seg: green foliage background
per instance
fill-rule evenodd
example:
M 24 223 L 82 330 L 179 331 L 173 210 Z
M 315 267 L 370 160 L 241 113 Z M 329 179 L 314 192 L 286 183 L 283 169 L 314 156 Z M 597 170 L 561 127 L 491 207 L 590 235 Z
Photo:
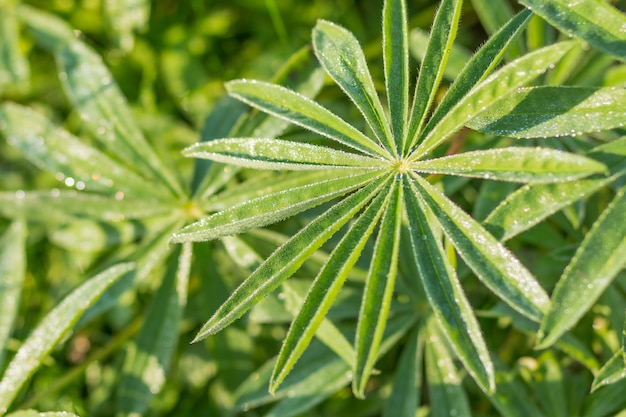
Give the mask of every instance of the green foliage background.
M 478 320 L 494 367 L 495 393 L 475 382 L 438 324 L 417 280 L 409 244 L 399 256 L 399 277 L 375 371 L 363 387 L 365 400 L 356 399 L 351 390 L 351 345 L 341 345 L 343 335 L 351 339 L 356 323 L 374 242 L 366 246 L 316 338 L 273 396 L 267 393 L 275 358 L 311 283 L 340 239 L 335 237 L 312 255 L 288 282 L 251 309 L 249 315 L 202 341 L 190 344 L 206 321 L 228 297 L 279 246 L 331 206 L 328 202 L 262 229 L 209 242 L 169 244 L 171 235 L 204 216 L 272 191 L 271 187 L 289 189 L 309 178 L 293 174 L 255 171 L 183 157 L 180 150 L 198 142 L 222 137 L 280 137 L 291 141 L 327 145 L 318 136 L 226 98 L 225 81 L 243 78 L 277 82 L 314 99 L 366 133 L 371 133 L 358 112 L 321 70 L 308 47 L 312 29 L 320 17 L 349 29 L 362 45 L 378 92 L 382 97 L 385 87 L 380 27 L 383 1 L 6 1 L 0 3 L 0 127 L 7 140 L 0 141 L 0 415 L 605 416 L 624 413 L 626 287 L 623 96 L 626 87 L 626 19 L 618 13 L 613 21 L 597 17 L 541 9 L 541 2 L 522 1 L 561 30 L 556 29 L 537 15 L 532 18 L 504 56 L 505 62 L 569 37 L 586 37 L 591 45 L 576 45 L 535 84 L 582 86 L 590 90 L 571 90 L 570 101 L 582 101 L 603 86 L 608 105 L 597 117 L 598 128 L 575 124 L 585 116 L 571 111 L 568 101 L 548 100 L 564 91 L 534 89 L 536 103 L 551 101 L 549 111 L 562 116 L 567 130 L 540 138 L 518 121 L 519 114 L 533 114 L 514 99 L 500 102 L 501 113 L 475 117 L 446 148 L 438 149 L 434 156 L 520 144 L 507 137 L 529 138 L 523 146 L 530 144 L 586 156 L 604 165 L 587 167 L 584 176 L 603 170 L 606 172 L 575 181 L 528 185 L 443 175 L 435 170 L 428 179 L 506 245 L 549 293 L 569 270 L 586 274 L 595 280 L 583 283 L 596 289 L 593 296 L 581 290 L 562 290 L 555 303 L 577 310 L 565 324 L 563 308 L 542 321 L 542 330 L 557 327 L 574 330 L 548 341 L 540 331 L 543 350 L 536 350 L 539 325 L 521 316 L 486 290 L 438 228 L 432 230 L 449 262 L 454 267 Z M 466 1 L 441 88 L 432 98 L 438 103 L 473 52 L 524 6 L 504 1 Z M 439 1 L 407 1 L 412 88 Z M 82 101 L 80 87 L 118 84 L 92 108 Z M 94 59 L 71 94 L 66 68 Z M 613 35 L 622 36 L 621 43 L 607 43 L 603 33 L 594 29 L 595 17 Z M 113 187 L 90 174 L 99 168 L 117 176 Z M 119 126 L 97 125 L 102 114 L 121 120 Z M 118 140 L 113 146 L 104 139 L 110 130 Z M 92 56 L 76 44 L 87 45 L 97 53 Z M 608 2 L 624 11 L 626 2 Z M 112 74 L 99 73 L 100 61 Z M 124 97 L 130 108 L 123 108 L 117 97 Z M 518 119 L 505 119 L 516 108 Z M 44 150 L 37 135 L 48 139 Z

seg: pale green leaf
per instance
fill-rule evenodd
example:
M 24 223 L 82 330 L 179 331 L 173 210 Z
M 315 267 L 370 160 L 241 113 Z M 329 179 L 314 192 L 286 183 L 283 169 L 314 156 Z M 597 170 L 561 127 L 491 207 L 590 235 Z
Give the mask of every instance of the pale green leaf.
M 283 281 L 292 275 L 304 261 L 357 213 L 379 192 L 385 181 L 380 179 L 372 182 L 343 200 L 312 221 L 277 250 L 237 288 L 208 321 L 202 327 L 195 339 L 197 341 L 219 331 L 240 317 L 263 297 L 271 292 Z
M 79 190 L 86 189 L 114 194 L 118 192 L 149 199 L 151 198 L 168 199 L 167 191 L 156 184 L 152 184 L 122 166 L 98 150 L 84 143 L 68 132 L 54 125 L 43 116 L 25 107 L 7 102 L 0 110 L 0 126 L 9 143 L 22 151 L 27 158 L 40 167 L 58 175 L 65 180 L 66 185 L 75 185 Z
M 227 89 L 230 95 L 265 112 L 284 119 L 343 144 L 371 155 L 385 156 L 389 154 L 386 150 L 336 115 L 303 95 L 280 86 L 259 81 L 241 80 L 236 80 L 227 83 Z
M 461 12 L 462 0 L 442 0 L 433 22 L 426 52 L 422 61 L 414 95 L 408 131 L 406 137 L 406 141 L 403 145 L 403 155 L 407 153 L 416 143 L 426 120 L 430 108 L 438 91 L 439 84 L 443 76 L 445 67 L 455 39 Z
M 29 79 L 30 73 L 27 59 L 20 49 L 18 21 L 15 11 L 15 6 L 9 2 L 4 2 L 0 7 L 0 93 L 6 85 L 25 81 Z
M 426 136 L 457 103 L 479 82 L 489 75 L 500 62 L 502 57 L 507 49 L 516 38 L 518 34 L 526 25 L 529 20 L 532 13 L 528 11 L 523 11 L 519 13 L 490 38 L 486 42 L 472 57 L 467 59 L 465 65 L 448 90 L 442 101 L 435 110 L 424 130 L 421 136 Z
M 375 88 L 363 51 L 354 35 L 344 28 L 327 21 L 319 20 L 312 34 L 315 53 L 320 62 L 330 76 L 344 91 L 350 98 L 361 112 L 380 143 L 392 154 L 397 154 L 390 126 Z
M 97 300 L 104 291 L 120 278 L 132 270 L 132 264 L 121 264 L 110 268 L 88 280 L 70 294 L 54 308 L 51 312 L 46 315 L 24 342 L 8 366 L 0 383 L 0 414 L 6 413 L 7 409 L 23 385 L 33 374 L 56 345 L 73 326 L 84 311 Z
M 573 180 L 605 171 L 606 167 L 602 164 L 592 159 L 575 154 L 547 148 L 510 147 L 506 148 L 473 151 L 432 159 L 414 162 L 410 166 L 413 170 L 434 174 L 456 175 L 470 177 L 516 182 L 547 183 Z
M 0 368 L 3 367 L 5 349 L 16 320 L 19 306 L 26 267 L 26 254 L 25 249 L 26 227 L 23 221 L 15 221 L 10 226 L 6 232 L 0 238 L 0 300 L 3 300 L 0 304 Z
M 33 410 L 20 410 L 6 415 L 6 417 L 80 417 L 76 414 L 62 411 L 56 412 L 41 412 Z
M 371 172 L 361 173 L 348 171 L 345 176 L 316 183 L 304 185 L 300 187 L 282 191 L 250 200 L 233 207 L 204 218 L 190 225 L 173 235 L 172 242 L 212 240 L 222 236 L 237 234 L 254 227 L 259 227 L 280 221 L 288 217 L 354 190 L 382 175 L 380 172 Z
M 119 47 L 125 51 L 130 52 L 134 44 L 134 31 L 137 30 L 141 31 L 147 29 L 150 11 L 150 2 L 146 0 L 104 0 L 104 14 L 109 24 L 115 35 L 116 41 Z
M 447 347 L 436 321 L 431 317 L 425 328 L 426 333 L 425 340 L 425 362 L 426 378 L 430 400 L 432 417 L 447 417 L 451 416 L 464 417 L 472 417 L 466 393 L 462 385 L 462 378 L 455 366 L 453 356 Z
M 424 337 L 423 332 L 419 326 L 416 326 L 409 336 L 408 342 L 404 347 L 396 368 L 391 395 L 386 401 L 383 411 L 383 417 L 415 417 L 415 412 L 419 406 L 422 384 L 422 368 Z
M 480 113 L 467 124 L 469 128 L 496 135 L 523 138 L 547 137 L 566 135 L 574 136 L 586 133 L 622 127 L 626 118 L 626 111 L 623 104 L 626 100 L 626 90 L 621 87 L 556 87 L 543 86 L 518 89 L 499 99 L 496 106 L 490 106 L 488 110 Z
M 422 284 L 442 332 L 449 341 L 451 346 L 472 377 L 485 392 L 493 392 L 495 388 L 494 381 L 494 369 L 479 325 L 473 313 L 472 307 L 467 298 L 441 244 L 429 223 L 427 214 L 429 210 L 419 199 L 417 190 L 406 184 L 406 210 L 409 224 L 413 257 L 418 269 Z
M 372 158 L 321 146 L 275 139 L 263 138 L 229 138 L 197 143 L 183 150 L 183 155 L 190 157 L 196 157 L 256 169 L 279 170 L 311 170 L 323 168 L 338 168 L 355 167 L 380 168 L 387 164 L 382 158 Z
M 283 343 L 271 380 L 271 390 L 274 391 L 290 371 L 309 343 L 338 294 L 350 270 L 356 262 L 382 214 L 384 205 L 388 200 L 387 194 L 381 191 L 356 221 L 350 227 L 331 254 L 329 259 L 323 266 L 310 288 L 302 307 L 292 323 Z M 346 363 L 353 365 L 354 358 Z
M 626 265 L 626 223 L 624 219 L 624 211 L 626 207 L 626 187 L 623 187 L 618 193 L 589 231 L 570 263 L 559 280 L 552 296 L 553 303 L 551 308 L 544 317 L 538 335 L 537 347 L 542 348 L 548 347 L 579 320 L 595 302 L 609 285 L 618 272 Z
M 623 360 L 622 350 L 618 350 L 611 358 L 598 372 L 595 377 L 591 387 L 591 392 L 593 392 L 604 386 L 611 384 L 626 378 L 626 366 Z
M 531 319 L 540 322 L 544 313 L 548 309 L 550 301 L 546 293 L 533 276 L 514 255 L 466 213 L 426 181 L 416 174 L 411 176 L 416 180 L 414 184 L 422 197 L 438 219 L 445 233 L 450 239 L 463 259 L 476 275 L 491 291 L 516 310 Z
M 530 8 L 534 12 L 567 34 L 582 38 L 592 46 L 601 50 L 622 60 L 626 60 L 626 16 L 606 1 L 582 0 L 577 1 L 565 0 L 544 1 L 540 0 L 520 0 L 520 2 Z
M 408 119 L 408 111 L 409 101 L 408 92 L 409 88 L 408 37 L 406 4 L 404 0 L 385 0 L 383 8 L 383 46 L 385 81 L 391 124 L 391 129 L 397 149 L 401 149 L 405 136 L 405 132 Z
M 128 347 L 122 371 L 123 375 L 119 384 L 118 397 L 118 408 L 120 415 L 131 416 L 142 414 L 146 411 L 153 396 L 161 391 L 166 381 L 170 361 L 177 344 L 180 322 L 187 298 L 187 289 L 191 264 L 192 250 L 191 243 L 186 243 L 173 253 L 161 284 L 145 314 L 145 319 L 141 329 L 135 340 Z
M 564 41 L 548 46 L 525 55 L 508 64 L 492 74 L 475 86 L 433 125 L 412 155 L 411 159 L 415 160 L 427 154 L 465 125 L 474 117 L 481 112 L 488 110 L 491 105 L 496 105 L 498 99 L 531 81 L 543 73 L 562 58 L 577 42 L 571 41 Z M 481 60 L 486 58 L 481 56 Z
M 147 142 L 133 117 L 132 111 L 110 72 L 98 54 L 75 37 L 71 28 L 58 18 L 23 5 L 20 9 L 20 16 L 28 28 L 33 32 L 38 43 L 55 54 L 60 78 L 67 95 L 86 126 L 92 133 L 111 153 L 144 176 L 169 188 L 175 195 L 182 196 L 183 192 L 179 180 L 170 167 L 162 162 L 154 150 Z
M 356 359 L 354 366 L 353 393 L 360 398 L 364 398 L 366 385 L 378 356 L 378 351 L 383 335 L 394 289 L 397 268 L 403 208 L 402 202 L 404 187 L 395 180 L 393 186 L 383 192 L 391 196 L 383 214 L 371 261 L 358 320 L 355 341 Z
M 457 43 L 454 43 L 451 48 L 451 52 L 444 70 L 444 78 L 448 80 L 453 81 L 462 71 L 468 62 L 472 57 L 472 52 Z M 428 32 L 419 28 L 415 28 L 410 31 L 409 42 L 410 51 L 413 57 L 419 62 L 423 61 L 428 46 L 429 36 Z
M 530 228 L 548 216 L 573 203 L 592 194 L 610 182 L 610 178 L 590 178 L 576 181 L 550 184 L 530 184 L 522 187 L 511 194 L 494 209 L 484 221 L 484 226 L 498 239 L 505 241 Z

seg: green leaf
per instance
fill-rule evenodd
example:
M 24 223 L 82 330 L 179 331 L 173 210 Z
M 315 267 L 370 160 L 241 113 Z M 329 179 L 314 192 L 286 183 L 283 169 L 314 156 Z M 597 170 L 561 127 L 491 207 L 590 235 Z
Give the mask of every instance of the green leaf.
M 467 49 L 457 43 L 454 43 L 451 48 L 451 52 L 444 70 L 444 78 L 448 80 L 453 81 L 462 71 L 468 62 L 472 57 L 472 53 Z M 426 31 L 419 28 L 414 28 L 410 30 L 409 43 L 409 47 L 412 55 L 418 62 L 422 62 L 425 56 L 428 45 L 429 37 L 429 33 Z
M 121 264 L 110 268 L 88 280 L 70 294 L 53 309 L 37 326 L 24 342 L 12 360 L 8 365 L 3 378 L 0 382 L 0 414 L 4 414 L 23 385 L 32 375 L 56 345 L 73 326 L 80 316 L 89 306 L 93 304 L 104 291 L 120 278 L 132 270 L 132 264 Z
M 476 12 L 484 28 L 489 35 L 493 35 L 500 28 L 506 24 L 509 20 L 513 18 L 513 11 L 509 3 L 503 0 L 472 0 L 471 2 L 473 10 Z
M 118 409 L 121 415 L 131 416 L 143 414 L 147 409 L 153 396 L 161 391 L 166 381 L 170 361 L 177 344 L 180 322 L 186 302 L 192 251 L 191 243 L 185 243 L 172 255 L 162 282 L 145 315 L 145 319 L 140 332 L 127 350 L 118 393 Z
M 465 65 L 448 90 L 442 101 L 435 110 L 424 130 L 421 136 L 426 136 L 475 85 L 489 75 L 499 63 L 506 50 L 516 38 L 518 34 L 526 25 L 532 15 L 531 11 L 521 11 L 488 40 L 472 57 L 467 59 Z
M 440 242 L 429 223 L 427 214 L 429 210 L 418 198 L 419 193 L 410 184 L 406 184 L 406 208 L 409 224 L 413 257 L 418 269 L 422 284 L 441 330 L 465 367 L 481 388 L 486 392 L 493 392 L 495 388 L 494 381 L 494 369 L 489 357 L 489 352 L 484 341 L 480 327 L 467 298 Z
M 523 382 L 519 380 L 519 372 L 507 370 L 500 360 L 494 357 L 494 361 L 496 368 L 496 392 L 489 396 L 489 400 L 499 412 L 501 416 L 510 417 L 526 417 L 530 416 L 537 417 L 545 417 L 535 404 L 535 400 L 529 395 Z
M 336 168 L 357 167 L 380 168 L 387 164 L 384 160 L 371 158 L 326 147 L 282 140 L 263 138 L 231 138 L 197 143 L 183 150 L 183 156 L 200 158 L 257 169 L 278 170 L 307 170 L 323 168 Z
M 372 182 L 343 200 L 315 219 L 278 249 L 234 291 L 209 320 L 203 326 L 194 340 L 198 341 L 222 329 L 237 319 L 261 299 L 272 291 L 284 280 L 293 274 L 305 260 L 367 204 L 380 190 L 386 181 L 382 178 Z
M 494 209 L 484 221 L 485 228 L 491 232 L 498 239 L 505 241 L 530 228 L 548 216 L 573 203 L 592 194 L 612 181 L 608 178 L 590 178 L 576 181 L 550 184 L 531 184 L 523 186 L 511 194 Z
M 609 285 L 618 272 L 626 265 L 626 222 L 624 222 L 624 211 L 626 207 L 626 187 L 623 187 L 604 211 L 588 233 L 568 266 L 559 280 L 552 296 L 553 303 L 543 320 L 538 335 L 537 348 L 545 348 L 552 344 L 581 318 Z
M 397 148 L 402 150 L 408 115 L 409 98 L 408 93 L 409 87 L 408 38 L 406 2 L 402 0 L 385 0 L 383 8 L 383 49 L 386 91 L 391 122 L 391 129 Z
M 444 341 L 437 323 L 431 316 L 425 328 L 426 334 L 425 339 L 425 365 L 431 408 L 431 417 L 446 417 L 450 416 L 465 417 L 471 417 L 471 413 L 466 393 L 462 385 L 462 378 L 459 374 L 454 363 L 454 359 Z
M 426 53 L 422 61 L 413 100 L 413 106 L 411 112 L 409 128 L 407 134 L 407 142 L 403 144 L 403 155 L 407 153 L 416 143 L 420 134 L 431 106 L 438 91 L 439 84 L 443 76 L 444 70 L 455 39 L 461 12 L 462 0 L 442 0 L 432 26 Z
M 270 390 L 274 391 L 289 373 L 306 348 L 335 299 L 350 271 L 358 259 L 369 237 L 378 223 L 385 204 L 389 200 L 388 194 L 381 192 L 374 199 L 344 235 L 331 254 L 329 259 L 322 267 L 310 288 L 302 307 L 292 323 L 288 333 L 284 340 L 271 380 Z M 354 360 L 347 362 L 352 365 Z
M 607 2 L 600 1 L 586 0 L 572 2 L 568 0 L 556 0 L 547 2 L 542 0 L 520 0 L 520 2 L 530 8 L 535 13 L 569 35 L 580 37 L 594 47 L 622 60 L 626 60 L 626 17 Z
M 18 21 L 15 11 L 15 6 L 8 2 L 4 2 L 0 7 L 0 93 L 7 84 L 18 83 L 29 80 L 30 72 L 27 59 L 20 50 Z
M 618 350 L 611 358 L 598 372 L 595 376 L 591 389 L 591 393 L 606 385 L 612 384 L 625 378 L 626 378 L 626 366 L 623 360 L 622 350 Z
M 302 186 L 253 199 L 200 220 L 190 225 L 173 235 L 172 242 L 212 240 L 222 236 L 238 234 L 251 228 L 266 225 L 277 222 L 295 214 L 350 192 L 384 174 L 377 172 L 371 172 L 362 173 L 347 171 L 343 176 L 337 175 L 338 178 Z
M 387 400 L 383 412 L 383 417 L 415 417 L 415 412 L 418 408 L 421 393 L 422 381 L 422 369 L 424 338 L 423 331 L 417 325 L 409 336 L 408 342 L 404 347 L 396 368 L 396 372 L 393 382 L 393 388 L 390 396 Z
M 353 393 L 360 398 L 364 398 L 366 385 L 378 356 L 378 351 L 383 335 L 392 298 L 397 271 L 400 236 L 403 208 L 402 202 L 404 189 L 396 180 L 390 188 L 382 191 L 391 196 L 383 214 L 371 261 L 360 310 L 355 341 L 356 359 L 354 366 Z
M 505 148 L 475 151 L 452 155 L 444 157 L 414 162 L 409 166 L 416 171 L 437 174 L 455 175 L 504 181 L 519 182 L 546 183 L 575 180 L 592 174 L 606 171 L 606 166 L 592 159 L 578 155 L 547 148 L 509 147 Z
M 64 412 L 65 411 L 59 412 L 40 412 L 33 410 L 20 410 L 9 414 L 5 417 L 80 417 L 74 413 Z
M 534 393 L 548 416 L 553 417 L 569 417 L 565 387 L 566 380 L 563 370 L 563 365 L 558 359 L 554 352 L 550 350 L 544 352 L 539 356 L 537 369 L 532 374 L 532 386 Z
M 430 152 L 466 124 L 474 117 L 481 112 L 487 111 L 491 105 L 497 105 L 498 99 L 531 81 L 543 73 L 562 58 L 576 43 L 572 41 L 566 41 L 557 43 L 529 53 L 508 64 L 486 78 L 475 86 L 432 126 L 412 155 L 410 160 L 416 160 Z
M 269 114 L 279 117 L 350 147 L 371 155 L 386 156 L 390 155 L 387 151 L 362 133 L 339 117 L 315 102 L 298 93 L 277 85 L 259 81 L 241 80 L 229 81 L 226 86 L 230 95 Z
M 602 88 L 586 87 L 558 87 L 543 86 L 517 89 L 498 100 L 497 105 L 489 107 L 488 111 L 479 113 L 467 126 L 480 131 L 497 135 L 521 138 L 549 137 L 553 136 L 570 135 L 574 136 L 586 133 L 612 129 L 623 126 L 626 115 L 623 104 L 626 100 L 626 90 L 621 87 L 606 87 Z
M 0 110 L 0 128 L 7 137 L 8 142 L 22 151 L 28 159 L 40 167 L 61 176 L 68 186 L 75 185 L 79 190 L 86 189 L 114 194 L 120 192 L 149 199 L 157 198 L 167 200 L 168 193 L 156 184 L 152 184 L 117 163 L 96 149 L 87 145 L 63 129 L 57 127 L 44 117 L 28 108 L 7 102 Z
M 104 0 L 104 13 L 111 27 L 115 34 L 117 45 L 121 47 L 124 51 L 131 52 L 134 42 L 134 30 L 145 30 L 148 24 L 150 9 L 150 3 L 146 0 Z
M 26 237 L 26 227 L 23 221 L 15 221 L 0 238 L 0 300 L 3 300 L 0 304 L 0 368 L 3 367 L 5 349 L 16 320 L 19 306 L 26 267 L 25 241 Z
M 450 239 L 463 259 L 485 285 L 499 297 L 513 308 L 534 321 L 541 321 L 544 313 L 548 309 L 550 302 L 548 296 L 533 276 L 514 255 L 466 213 L 426 181 L 416 174 L 411 176 L 416 180 L 414 184 L 419 193 L 438 219 L 445 233 Z
M 163 163 L 143 136 L 123 95 L 99 55 L 72 35 L 72 29 L 63 22 L 55 17 L 28 7 L 20 7 L 20 15 L 26 26 L 34 32 L 36 40 L 43 46 L 55 54 L 60 78 L 67 95 L 86 126 L 91 132 L 111 153 L 147 178 L 167 186 L 176 196 L 184 195 L 179 180 L 168 165 Z
M 346 29 L 327 21 L 319 20 L 312 34 L 314 48 L 316 56 L 329 75 L 344 91 L 350 98 L 361 112 L 380 143 L 393 155 L 397 153 L 390 126 L 372 80 L 363 51 L 355 37 Z

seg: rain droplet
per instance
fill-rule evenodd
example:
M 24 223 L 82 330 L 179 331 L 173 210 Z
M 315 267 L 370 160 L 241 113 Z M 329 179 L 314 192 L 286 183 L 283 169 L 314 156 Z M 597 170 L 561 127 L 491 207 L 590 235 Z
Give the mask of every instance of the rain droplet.
M 124 199 L 125 196 L 124 193 L 125 192 L 119 191 L 117 193 L 116 191 L 115 198 L 116 200 L 120 200 Z
M 17 190 L 15 193 L 15 197 L 18 199 L 23 199 L 25 196 L 25 192 L 22 190 Z

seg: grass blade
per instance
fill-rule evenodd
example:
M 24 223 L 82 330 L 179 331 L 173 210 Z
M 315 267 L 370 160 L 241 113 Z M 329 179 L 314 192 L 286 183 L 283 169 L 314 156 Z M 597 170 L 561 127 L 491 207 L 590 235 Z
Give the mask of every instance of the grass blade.
M 391 124 L 391 129 L 397 149 L 403 149 L 404 145 L 406 124 L 407 124 L 409 100 L 408 93 L 409 87 L 408 40 L 407 15 L 405 0 L 385 0 L 383 8 L 383 46 L 385 81 Z
M 533 12 L 569 35 L 580 37 L 594 47 L 622 60 L 626 60 L 626 16 L 608 3 L 589 0 L 578 1 L 574 2 L 567 0 L 556 0 L 547 2 L 540 0 L 520 0 L 521 3 L 532 9 Z
M 388 199 L 388 194 L 380 192 L 345 234 L 321 269 L 310 288 L 302 307 L 292 323 L 288 333 L 285 338 L 274 369 L 270 385 L 270 391 L 275 391 L 293 367 L 306 348 L 326 314 L 330 308 L 351 269 L 356 262 L 382 214 L 383 208 Z M 351 366 L 354 361 L 348 362 Z
M 130 272 L 133 268 L 132 264 L 121 264 L 110 268 L 88 280 L 70 294 L 49 313 L 43 319 L 23 343 L 13 359 L 8 365 L 3 378 L 0 382 L 0 414 L 6 413 L 7 409 L 23 385 L 42 363 L 43 359 L 47 356 L 68 331 L 72 328 L 83 312 L 98 299 L 103 292 L 124 275 Z
M 414 185 L 421 196 L 438 219 L 445 233 L 450 239 L 463 259 L 476 275 L 491 291 L 516 310 L 527 317 L 535 321 L 541 321 L 544 313 L 548 309 L 550 301 L 546 293 L 533 276 L 512 253 L 499 242 L 466 213 L 426 181 L 417 175 L 411 175 L 415 180 Z
M 26 268 L 26 254 L 25 249 L 26 227 L 23 221 L 15 221 L 0 238 L 0 300 L 3 300 L 0 304 L 0 369 L 3 369 L 4 356 L 5 350 L 17 316 Z
M 418 268 L 421 281 L 440 328 L 461 361 L 472 377 L 485 392 L 493 392 L 495 388 L 494 376 L 495 372 L 480 327 L 467 298 L 440 242 L 428 222 L 427 209 L 423 203 L 419 201 L 418 192 L 410 184 L 406 184 L 406 208 L 409 224 L 413 257 Z
M 491 106 L 497 106 L 498 99 L 531 81 L 543 73 L 552 65 L 560 60 L 576 43 L 571 40 L 554 44 L 532 52 L 508 64 L 486 78 L 475 86 L 433 125 L 412 155 L 410 160 L 416 160 L 430 152 L 466 124 L 479 113 L 487 110 Z
M 343 200 L 315 219 L 278 249 L 237 288 L 215 313 L 203 326 L 194 340 L 198 341 L 222 329 L 237 319 L 262 298 L 273 290 L 284 280 L 293 274 L 307 258 L 367 204 L 380 190 L 385 183 L 384 179 L 379 179 L 372 182 Z
M 380 168 L 386 164 L 382 159 L 376 159 L 321 146 L 275 139 L 261 138 L 231 138 L 197 143 L 183 150 L 183 155 L 190 157 L 196 157 L 256 169 L 279 170 L 308 170 L 324 168 L 338 168 L 359 167 Z
M 461 12 L 462 0 L 442 0 L 433 23 L 427 49 L 421 65 L 413 101 L 413 106 L 411 111 L 409 128 L 407 134 L 408 142 L 404 144 L 403 154 L 407 153 L 416 143 L 425 121 L 429 109 L 433 102 L 438 90 L 451 49 L 455 39 Z
M 391 195 L 383 213 L 366 283 L 358 321 L 355 341 L 356 359 L 354 366 L 353 393 L 363 399 L 366 385 L 378 356 L 378 352 L 388 315 L 396 277 L 403 207 L 402 208 L 403 187 L 395 182 L 385 193 Z
M 595 302 L 612 281 L 615 276 L 626 264 L 626 222 L 624 222 L 624 210 L 626 206 L 626 187 L 623 187 L 604 211 L 586 236 L 570 263 L 565 270 L 556 287 L 552 296 L 553 302 L 552 307 L 547 313 L 542 322 L 538 335 L 537 348 L 545 348 L 554 343 L 560 336 L 577 322 Z
M 312 100 L 298 93 L 278 85 L 259 81 L 241 80 L 236 80 L 227 83 L 227 89 L 230 95 L 248 104 L 274 116 L 279 117 L 352 148 L 371 155 L 388 156 L 387 151 L 355 128 L 336 115 Z
M 315 53 L 320 62 L 330 76 L 350 98 L 361 112 L 366 121 L 373 131 L 379 142 L 383 146 L 393 155 L 397 153 L 390 126 L 372 80 L 363 51 L 354 35 L 344 28 L 327 21 L 319 20 L 312 34 Z
M 575 154 L 547 148 L 509 147 L 507 148 L 493 149 L 467 152 L 444 157 L 415 162 L 411 164 L 411 168 L 419 172 L 463 176 L 515 182 L 548 183 L 564 181 L 570 181 L 597 173 L 606 172 L 606 166 L 592 159 Z
M 177 344 L 180 322 L 186 302 L 192 251 L 191 242 L 178 247 L 173 254 L 162 282 L 146 313 L 144 323 L 135 340 L 129 345 L 123 367 L 123 375 L 120 382 L 118 394 L 118 409 L 121 415 L 130 416 L 144 414 L 153 396 L 163 388 L 170 361 Z
M 626 90 L 621 87 L 606 87 L 602 88 L 584 87 L 553 87 L 546 86 L 517 89 L 499 100 L 497 106 L 491 106 L 488 111 L 480 113 L 467 124 L 470 128 L 492 134 L 520 138 L 540 138 L 565 135 L 577 135 L 622 127 L 626 118 L 626 111 L 623 105 L 626 100 Z
M 343 177 L 306 185 L 264 196 L 251 200 L 204 218 L 190 225 L 173 235 L 172 242 L 199 241 L 215 239 L 222 236 L 238 234 L 255 227 L 259 227 L 277 222 L 297 213 L 316 206 L 332 199 L 346 194 L 383 175 L 379 172 L 370 172 L 362 173 L 348 172 Z

